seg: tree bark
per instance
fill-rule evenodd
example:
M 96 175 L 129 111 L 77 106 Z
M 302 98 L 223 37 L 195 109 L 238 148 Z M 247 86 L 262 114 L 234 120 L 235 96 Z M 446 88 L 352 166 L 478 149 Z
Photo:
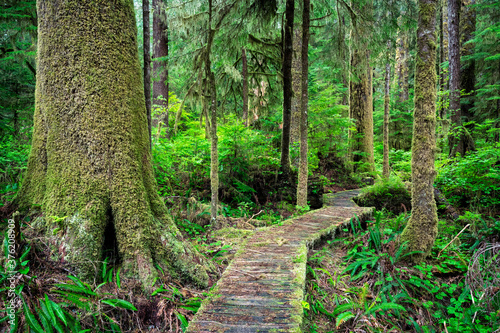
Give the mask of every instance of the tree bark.
M 297 198 L 297 206 L 303 207 L 307 206 L 308 171 L 308 160 L 307 156 L 308 152 L 308 54 L 309 36 L 310 14 L 310 0 L 304 0 L 303 5 L 302 42 L 301 49 L 301 67 L 302 71 L 301 80 L 301 101 L 300 124 L 300 157 L 298 177 Z
M 440 54 L 439 65 L 443 64 L 446 60 L 445 59 L 444 40 L 445 34 L 444 30 L 445 24 L 444 14 L 445 10 L 445 4 L 446 0 L 440 0 L 440 13 L 439 17 L 440 27 L 440 47 L 439 45 Z M 440 99 L 441 101 L 438 112 L 439 117 L 441 124 L 446 116 L 446 111 L 443 94 Z M 442 94 L 446 89 L 445 83 L 446 81 L 444 68 L 440 67 L 439 84 L 440 90 Z
M 436 113 L 436 70 L 435 66 L 437 41 L 435 32 L 436 26 L 436 20 L 437 0 L 419 0 L 419 10 L 417 36 L 417 58 L 415 80 L 415 101 L 412 152 L 412 215 L 401 236 L 401 242 L 407 242 L 407 251 L 422 251 L 422 253 L 414 254 L 411 259 L 415 262 L 420 262 L 430 251 L 436 239 L 438 222 L 436 204 L 434 198 L 434 189 L 433 185 L 436 174 L 434 164 Z
M 393 129 L 391 130 L 392 136 L 391 146 L 397 149 L 402 149 L 406 150 L 410 148 L 411 144 L 410 140 L 411 134 L 406 115 L 408 112 L 407 102 L 409 98 L 409 72 L 408 67 L 409 59 L 408 37 L 407 32 L 400 30 L 396 43 L 396 55 L 395 78 L 397 85 L 397 90 L 396 107 L 397 111 L 392 124 Z
M 437 133 L 437 142 L 442 142 L 444 137 L 448 135 L 449 129 L 449 123 L 447 107 L 448 97 L 446 94 L 448 82 L 448 71 L 442 66 L 448 59 L 448 43 L 447 4 L 447 0 L 439 0 L 439 22 L 440 26 L 439 31 L 439 66 L 438 65 L 439 73 L 439 89 L 441 94 L 438 98 L 438 128 L 441 128 Z
M 44 215 L 34 222 L 33 226 L 46 234 L 49 242 L 62 261 L 72 264 L 82 278 L 93 279 L 97 273 L 95 269 L 103 259 L 105 249 L 116 244 L 124 278 L 139 278 L 144 288 L 149 289 L 157 275 L 155 263 L 175 277 L 193 281 L 202 286 L 207 286 L 208 278 L 201 258 L 193 247 L 182 241 L 182 236 L 169 216 L 166 207 L 158 194 L 151 161 L 144 91 L 137 47 L 137 32 L 132 1 L 114 0 L 41 0 L 37 2 L 38 24 L 37 81 L 33 141 L 26 174 L 16 201 L 23 207 L 40 204 Z M 57 223 L 52 217 L 66 217 Z
M 448 11 L 449 53 L 449 71 L 450 77 L 449 82 L 450 98 L 449 107 L 451 115 L 451 130 L 448 137 L 449 149 L 449 153 L 450 157 L 455 156 L 458 152 L 462 155 L 465 153 L 463 145 L 462 132 L 462 125 L 460 107 L 460 54 L 459 31 L 460 0 L 448 0 Z
M 291 144 L 300 141 L 300 131 L 301 115 L 302 111 L 301 98 L 302 72 L 303 74 L 301 57 L 302 49 L 302 43 L 303 39 L 302 34 L 303 27 L 298 23 L 295 27 L 293 34 L 293 44 L 292 73 L 292 84 L 293 94 L 291 108 L 291 119 L 290 140 Z
M 472 117 L 472 110 L 474 106 L 475 94 L 475 59 L 469 59 L 467 60 L 461 61 L 460 76 L 460 91 L 462 91 L 464 95 L 461 99 L 460 108 L 460 113 L 463 121 L 468 122 Z M 462 0 L 460 19 L 460 43 L 461 47 L 460 54 L 461 58 L 473 56 L 474 51 L 474 44 L 468 42 L 474 38 L 474 34 L 476 30 L 476 17 L 475 0 Z M 472 125 L 465 125 L 464 132 L 462 137 L 464 154 L 469 151 L 475 150 L 475 145 L 470 132 L 472 129 Z
M 243 87 L 242 91 L 243 105 L 243 110 L 242 115 L 244 126 L 247 127 L 248 125 L 248 75 L 247 60 L 246 51 L 243 47 L 242 52 L 242 67 Z
M 210 96 L 210 121 L 211 157 L 211 166 L 210 170 L 211 184 L 211 220 L 213 225 L 215 225 L 217 221 L 218 194 L 219 184 L 218 168 L 219 170 L 218 154 L 217 119 L 217 101 L 215 79 L 215 75 L 212 71 L 210 57 L 212 45 L 216 30 L 212 28 L 212 23 L 213 7 L 212 0 L 209 1 L 208 38 L 205 63 L 205 78 L 208 85 L 208 89 Z
M 150 147 L 152 149 L 152 144 L 151 131 L 152 127 L 151 118 L 151 62 L 150 39 L 150 9 L 149 0 L 143 0 L 143 42 L 144 64 L 144 80 L 143 78 L 144 86 L 145 102 L 147 115 L 149 135 Z
M 166 137 L 169 138 L 169 106 L 168 101 L 169 93 L 168 70 L 168 60 L 158 60 L 158 58 L 168 57 L 168 29 L 166 13 L 164 8 L 162 8 L 163 0 L 153 0 L 153 60 L 153 102 L 164 110 L 163 122 L 165 126 L 166 133 Z
M 283 61 L 283 119 L 281 147 L 281 176 L 284 181 L 289 182 L 290 180 L 290 137 L 291 115 L 291 105 L 293 92 L 292 85 L 292 68 L 293 46 L 293 33 L 294 11 L 294 0 L 287 0 L 285 13 L 284 36 Z
M 354 42 L 351 50 L 351 73 L 349 88 L 349 117 L 354 121 L 355 131 L 349 130 L 350 154 L 354 172 L 358 171 L 363 172 L 373 172 L 375 169 L 374 161 L 373 138 L 373 113 L 372 90 L 372 70 L 369 64 L 369 53 L 367 49 L 368 46 L 366 42 L 361 42 L 362 38 L 367 38 L 369 32 L 366 26 L 361 27 L 354 22 L 354 26 L 351 32 L 351 40 Z M 371 2 L 363 10 L 371 11 Z
M 384 110 L 383 136 L 383 177 L 388 179 L 390 175 L 389 160 L 389 117 L 390 111 L 389 113 L 390 93 L 390 64 L 388 60 L 386 64 L 385 81 L 385 87 Z M 389 49 L 390 47 L 390 43 L 388 43 Z

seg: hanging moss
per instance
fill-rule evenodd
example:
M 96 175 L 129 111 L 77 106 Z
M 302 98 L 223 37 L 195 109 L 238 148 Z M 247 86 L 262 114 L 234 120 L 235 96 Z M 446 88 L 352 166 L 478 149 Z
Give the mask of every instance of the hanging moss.
M 103 255 L 105 229 L 108 223 L 113 223 L 124 276 L 138 278 L 149 288 L 156 275 L 154 264 L 174 269 L 183 277 L 204 286 L 208 284 L 208 277 L 194 249 L 182 242 L 181 235 L 169 218 L 165 207 L 157 192 L 151 161 L 144 95 L 138 53 L 133 4 L 131 0 L 98 1 L 82 0 L 53 0 L 38 3 L 38 53 L 35 120 L 32 149 L 24 182 L 17 200 L 22 205 L 41 204 L 45 218 L 35 224 L 45 231 L 58 250 L 61 259 L 73 264 L 83 278 L 93 277 Z M 68 217 L 57 227 L 50 216 Z M 52 235 L 55 227 L 61 229 L 57 235 Z

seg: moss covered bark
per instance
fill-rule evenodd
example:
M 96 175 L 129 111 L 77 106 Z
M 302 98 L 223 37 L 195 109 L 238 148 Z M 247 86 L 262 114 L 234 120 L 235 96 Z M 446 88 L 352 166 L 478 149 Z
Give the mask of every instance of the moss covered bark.
M 308 152 L 308 54 L 309 36 L 310 14 L 310 0 L 304 0 L 303 5 L 302 39 L 301 48 L 301 67 L 302 71 L 301 80 L 301 98 L 300 121 L 300 157 L 298 177 L 297 196 L 297 205 L 304 208 L 307 204 L 308 171 L 308 160 L 307 156 Z
M 293 35 L 293 48 L 292 71 L 292 86 L 293 92 L 291 108 L 291 117 L 290 140 L 291 143 L 299 142 L 300 138 L 301 107 L 302 65 L 301 55 L 302 53 L 302 27 L 300 23 L 295 25 Z M 299 5 L 298 11 L 301 12 Z
M 391 137 L 391 148 L 408 150 L 411 145 L 411 136 L 409 123 L 406 115 L 409 111 L 407 105 L 409 97 L 409 70 L 408 66 L 409 60 L 409 40 L 408 32 L 400 29 L 396 43 L 396 52 L 395 79 L 397 88 L 396 107 L 398 109 L 392 122 Z M 402 17 L 398 18 L 401 22 Z
M 40 218 L 34 225 L 46 232 L 59 254 L 61 259 L 74 265 L 82 278 L 93 278 L 109 239 L 104 236 L 109 223 L 114 226 L 119 256 L 126 277 L 139 278 L 149 288 L 156 275 L 155 263 L 171 273 L 204 286 L 208 284 L 208 276 L 195 250 L 182 241 L 181 235 L 167 214 L 167 210 L 158 194 L 152 168 L 144 94 L 138 54 L 133 4 L 131 0 L 41 0 L 37 2 L 38 24 L 38 65 L 33 142 L 26 175 L 17 199 L 22 206 L 41 204 L 45 218 Z M 68 217 L 58 223 L 50 216 Z
M 242 94 L 243 104 L 242 117 L 244 126 L 247 127 L 249 122 L 248 121 L 248 109 L 249 111 L 248 102 L 249 102 L 248 95 L 248 71 L 247 60 L 246 51 L 244 47 L 242 50 L 242 57 L 241 55 L 242 63 L 242 78 L 243 82 L 242 87 Z
M 437 41 L 435 28 L 436 24 L 436 16 L 437 0 L 419 0 L 419 13 L 417 35 L 417 56 L 415 86 L 415 101 L 412 149 L 412 215 L 401 236 L 401 242 L 408 241 L 408 251 L 423 251 L 413 256 L 413 260 L 417 262 L 424 258 L 430 251 L 436 238 L 438 221 L 435 201 L 433 184 L 435 177 L 434 156 L 435 152 L 436 102 L 436 47 Z
M 389 115 L 390 93 L 390 64 L 388 60 L 386 64 L 385 81 L 385 87 L 384 110 L 383 133 L 383 174 L 384 178 L 388 179 L 390 174 L 389 161 Z M 388 47 L 390 47 L 390 43 L 388 43 Z
M 369 54 L 366 43 L 361 43 L 359 34 L 363 34 L 364 29 L 356 28 L 351 31 L 351 38 L 353 41 L 353 48 L 351 51 L 351 75 L 349 87 L 349 116 L 354 122 L 355 130 L 349 130 L 349 136 L 351 161 L 354 163 L 354 171 L 369 172 L 374 172 L 373 129 L 372 88 L 371 81 L 372 72 L 369 63 Z

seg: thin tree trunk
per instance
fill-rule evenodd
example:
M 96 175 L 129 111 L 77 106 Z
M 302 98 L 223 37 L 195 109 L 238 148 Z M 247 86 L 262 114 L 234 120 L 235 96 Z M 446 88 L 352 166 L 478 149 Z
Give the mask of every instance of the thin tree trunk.
M 310 14 L 310 0 L 303 0 L 302 46 L 301 51 L 301 67 L 302 71 L 301 80 L 301 101 L 300 124 L 300 156 L 297 193 L 297 206 L 304 207 L 307 205 L 308 172 L 308 160 L 307 156 L 308 152 L 308 90 L 308 52 L 309 36 Z
M 372 87 L 371 82 L 372 70 L 369 64 L 369 54 L 366 43 L 360 44 L 361 37 L 357 34 L 368 33 L 358 27 L 351 30 L 351 38 L 354 42 L 351 52 L 351 76 L 349 86 L 349 116 L 355 123 L 355 131 L 349 129 L 350 154 L 353 165 L 353 170 L 363 172 L 374 172 L 373 132 Z
M 449 107 L 451 115 L 451 130 L 449 134 L 449 155 L 454 157 L 456 153 L 464 154 L 462 135 L 462 131 L 461 127 L 462 125 L 460 107 L 460 54 L 459 31 L 459 26 L 460 0 L 448 0 L 448 20 L 449 42 L 449 67 L 450 81 L 449 85 L 450 93 L 450 98 Z
M 149 0 L 143 0 L 143 41 L 144 63 L 144 89 L 146 110 L 148 125 L 149 135 L 150 149 L 152 148 L 151 125 L 152 127 L 151 120 L 151 62 L 150 39 L 150 7 Z
M 212 23 L 213 7 L 212 0 L 209 0 L 209 15 L 208 26 L 209 32 L 205 63 L 205 70 L 206 82 L 208 85 L 208 90 L 210 94 L 210 118 L 211 122 L 210 127 L 211 151 L 211 167 L 210 171 L 211 183 L 211 220 L 214 226 L 217 222 L 218 193 L 219 185 L 219 178 L 218 171 L 219 167 L 218 156 L 217 118 L 217 101 L 215 79 L 215 74 L 212 72 L 210 59 L 211 49 L 215 33 L 215 29 L 212 28 Z
M 163 0 L 153 0 L 153 52 L 154 61 L 153 62 L 153 103 L 164 109 L 163 123 L 165 124 L 166 137 L 169 138 L 169 110 L 168 97 L 169 93 L 168 70 L 168 61 L 164 60 L 158 60 L 158 58 L 164 57 L 168 57 L 168 30 L 166 13 L 164 8 L 162 8 Z
M 246 51 L 243 47 L 242 52 L 242 66 L 243 88 L 242 94 L 243 102 L 243 122 L 245 127 L 247 127 L 249 122 L 248 121 L 248 77 L 247 60 Z
M 302 39 L 303 41 L 302 33 L 303 27 L 298 23 L 295 27 L 293 34 L 293 45 L 292 74 L 292 85 L 293 93 L 291 110 L 291 119 L 290 140 L 291 144 L 300 141 L 300 126 L 302 109 L 301 111 L 301 101 L 302 67 L 301 55 L 302 51 Z
M 383 174 L 384 178 L 388 179 L 390 174 L 389 163 L 389 118 L 390 110 L 389 112 L 390 94 L 390 64 L 388 60 L 386 64 L 385 83 L 385 89 L 384 110 L 384 114 L 383 137 Z M 390 43 L 387 44 L 390 45 Z
M 294 11 L 294 0 L 286 0 L 286 6 L 284 32 L 283 65 L 283 119 L 281 147 L 281 162 L 282 179 L 287 182 L 290 182 L 290 137 L 291 115 L 291 105 L 293 92 L 292 85 L 292 68 L 293 46 L 293 33 Z
M 393 139 L 392 142 L 392 146 L 397 149 L 409 149 L 411 145 L 409 139 L 411 136 L 410 129 L 406 119 L 406 115 L 408 111 L 407 103 L 409 98 L 409 71 L 408 67 L 409 59 L 408 36 L 406 31 L 401 30 L 397 39 L 395 75 L 395 79 L 397 83 L 398 90 L 396 101 L 397 111 L 393 121 L 393 131 L 391 131 Z
M 461 99 L 460 107 L 461 109 L 460 113 L 463 120 L 466 124 L 471 119 L 472 115 L 472 110 L 474 106 L 475 94 L 475 59 L 469 59 L 461 62 L 460 75 L 460 91 L 463 91 L 464 95 Z M 476 30 L 476 17 L 475 0 L 462 0 L 460 19 L 460 32 L 461 58 L 473 56 L 474 50 L 474 44 L 468 42 L 474 38 L 474 34 Z M 469 132 L 473 130 L 473 125 L 465 125 L 464 132 L 462 137 L 464 154 L 469 151 L 475 150 L 475 145 L 472 137 Z
M 436 26 L 436 20 L 437 0 L 419 0 L 419 11 L 417 35 L 417 57 L 415 79 L 415 97 L 414 120 L 412 150 L 412 215 L 401 236 L 401 243 L 407 242 L 407 251 L 422 251 L 422 253 L 412 255 L 412 260 L 419 263 L 430 251 L 436 239 L 438 221 L 436 204 L 434 198 L 434 181 L 436 173 L 434 165 L 436 113 L 436 70 L 435 66 L 437 41 L 435 32 Z
M 439 76 L 439 83 L 440 91 L 442 94 L 445 90 L 445 73 L 444 68 L 441 68 L 441 66 L 445 60 L 444 51 L 444 14 L 443 16 L 444 8 L 444 0 L 440 0 L 440 13 L 439 17 L 440 27 L 440 36 L 439 41 L 440 39 L 439 51 L 440 49 L 439 66 L 440 70 L 439 71 L 440 75 Z M 445 117 L 444 95 L 441 95 L 438 113 L 441 123 Z
M 372 89 L 372 69 L 369 62 L 370 54 L 367 41 L 371 33 L 371 27 L 369 23 L 365 22 L 362 23 L 354 21 L 351 31 L 351 40 L 353 41 L 351 49 L 351 74 L 349 86 L 349 116 L 354 122 L 355 130 L 349 130 L 350 155 L 350 159 L 353 164 L 353 171 L 366 172 L 372 172 L 375 170 L 373 141 L 373 112 Z M 364 8 L 355 8 L 364 11 L 368 17 L 371 17 L 373 10 L 373 3 L 371 0 L 365 3 Z

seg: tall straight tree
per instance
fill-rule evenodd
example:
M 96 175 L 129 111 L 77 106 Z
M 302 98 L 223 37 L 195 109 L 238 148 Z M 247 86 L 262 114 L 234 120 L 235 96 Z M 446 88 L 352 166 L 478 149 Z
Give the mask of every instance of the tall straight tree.
M 301 56 L 301 67 L 302 71 L 301 80 L 301 95 L 300 130 L 300 156 L 297 193 L 297 206 L 304 207 L 307 205 L 308 170 L 308 160 L 307 156 L 308 152 L 308 75 L 308 54 L 309 36 L 310 14 L 310 0 L 304 0 L 303 3 L 302 39 Z
M 290 138 L 292 97 L 293 93 L 292 80 L 292 69 L 293 47 L 293 33 L 294 11 L 294 0 L 286 0 L 285 19 L 285 23 L 283 29 L 283 37 L 284 41 L 283 52 L 283 119 L 282 131 L 281 150 L 281 163 L 282 179 L 287 182 L 290 181 Z
M 411 144 L 407 139 L 409 130 L 406 120 L 407 109 L 406 105 L 409 98 L 409 72 L 408 67 L 409 61 L 408 30 L 400 29 L 398 33 L 398 37 L 396 41 L 396 61 L 394 78 L 397 86 L 397 96 L 395 100 L 395 104 L 398 111 L 395 115 L 392 122 L 393 126 L 391 131 L 392 135 L 392 141 L 391 146 L 397 149 L 409 149 Z M 400 17 L 398 21 L 402 22 L 402 17 Z
M 434 163 L 435 146 L 436 108 L 436 97 L 437 93 L 436 82 L 436 54 L 437 40 L 435 32 L 436 24 L 437 0 L 419 0 L 419 10 L 417 36 L 417 58 L 415 80 L 415 100 L 412 151 L 412 215 L 401 236 L 401 242 L 408 242 L 408 251 L 422 251 L 422 253 L 413 255 L 413 260 L 417 262 L 424 258 L 430 251 L 436 239 L 438 222 L 436 204 L 434 198 L 434 189 L 433 185 L 436 173 Z
M 166 137 L 169 138 L 169 126 L 168 97 L 169 93 L 168 70 L 168 63 L 165 59 L 168 55 L 168 31 L 166 11 L 163 5 L 165 0 L 153 0 L 153 102 L 166 110 L 162 119 L 166 129 Z M 161 95 L 164 98 L 160 98 Z
M 385 88 L 384 109 L 383 132 L 383 174 L 384 178 L 388 179 L 390 174 L 389 161 L 389 118 L 390 114 L 389 110 L 390 104 L 390 66 L 389 57 L 387 57 L 387 60 L 385 72 Z M 390 44 L 388 41 L 388 47 L 390 50 Z
M 361 17 L 357 17 L 353 22 L 353 27 L 351 31 L 351 38 L 352 42 L 351 53 L 351 74 L 349 86 L 349 116 L 355 123 L 355 130 L 349 130 L 350 152 L 351 160 L 354 164 L 354 171 L 371 172 L 375 171 L 373 140 L 373 113 L 372 90 L 372 70 L 369 63 L 370 54 L 368 50 L 369 22 L 357 22 Z M 372 11 L 372 0 L 368 0 L 363 3 L 358 3 L 356 9 L 360 12 L 368 13 L 368 16 Z
M 207 83 L 207 89 L 210 100 L 210 107 L 209 111 L 210 115 L 211 162 L 210 174 L 211 180 L 211 220 L 214 225 L 217 220 L 218 194 L 219 186 L 219 176 L 218 172 L 219 168 L 218 153 L 217 119 L 217 101 L 215 75 L 211 67 L 211 60 L 210 58 L 213 42 L 217 28 L 212 27 L 213 11 L 213 0 L 208 0 L 209 4 L 208 31 L 207 42 L 205 55 L 205 79 Z M 219 23 L 219 25 L 222 21 L 222 17 Z
M 152 123 L 151 125 L 151 62 L 150 39 L 150 5 L 149 0 L 143 0 L 143 41 L 144 63 L 143 75 L 144 89 L 146 110 L 148 122 L 149 137 L 150 147 L 152 143 L 151 136 Z
M 449 55 L 449 76 L 450 74 L 449 84 L 450 96 L 449 107 L 451 115 L 451 127 L 448 139 L 449 149 L 449 155 L 454 156 L 458 153 L 465 155 L 465 145 L 466 141 L 464 131 L 462 127 L 462 118 L 460 106 L 460 41 L 459 28 L 461 0 L 448 0 L 448 25 L 449 45 L 448 49 Z
M 448 42 L 447 43 L 448 38 L 447 37 L 448 33 L 447 26 L 447 8 L 446 6 L 447 0 L 440 0 L 440 13 L 439 17 L 440 25 L 440 37 L 439 52 L 440 50 L 439 59 L 439 63 L 441 64 L 445 62 L 447 58 L 448 54 L 447 46 Z M 448 89 L 446 87 L 447 81 L 447 76 L 445 68 L 441 67 L 439 75 L 439 81 L 440 91 L 443 92 Z M 439 107 L 438 113 L 441 123 L 443 123 L 446 116 L 446 111 L 445 104 L 442 99 Z M 444 42 L 446 37 L 446 43 Z
M 473 57 L 474 51 L 474 44 L 470 42 L 474 37 L 476 30 L 476 15 L 475 0 L 462 0 L 462 3 L 460 17 L 460 43 L 461 47 L 460 51 L 460 55 L 462 59 L 460 69 L 460 81 L 459 86 L 464 95 L 461 99 L 460 108 L 460 113 L 464 121 L 467 122 L 471 119 L 473 107 L 474 109 L 476 76 L 475 73 L 475 61 Z M 464 130 L 463 141 L 463 153 L 476 149 L 472 137 L 466 129 L 471 127 L 466 125 Z
M 298 23 L 294 25 L 293 40 L 293 45 L 292 74 L 292 86 L 293 92 L 291 108 L 291 118 L 290 141 L 292 144 L 300 141 L 300 134 L 301 108 L 301 99 L 302 69 L 301 52 L 302 54 L 302 24 Z
M 38 28 L 37 78 L 33 141 L 26 174 L 16 200 L 20 206 L 27 207 L 40 204 L 44 215 L 34 222 L 33 226 L 46 234 L 61 260 L 74 265 L 79 275 L 88 279 L 95 278 L 95 269 L 104 258 L 105 249 L 116 246 L 122 269 L 122 277 L 139 278 L 145 288 L 150 288 L 158 275 L 154 265 L 159 265 L 166 272 L 176 271 L 175 275 L 207 287 L 208 277 L 202 264 L 204 259 L 189 244 L 182 241 L 182 236 L 169 216 L 165 206 L 158 194 L 152 166 L 143 85 L 137 45 L 137 31 L 132 0 L 39 0 L 37 4 Z M 67 218 L 53 220 L 52 216 Z
M 242 90 L 243 108 L 242 113 L 243 123 L 245 127 L 248 126 L 248 119 L 249 115 L 248 113 L 249 109 L 248 102 L 248 74 L 247 57 L 245 48 L 243 48 L 241 57 L 242 61 L 242 75 L 243 85 Z

